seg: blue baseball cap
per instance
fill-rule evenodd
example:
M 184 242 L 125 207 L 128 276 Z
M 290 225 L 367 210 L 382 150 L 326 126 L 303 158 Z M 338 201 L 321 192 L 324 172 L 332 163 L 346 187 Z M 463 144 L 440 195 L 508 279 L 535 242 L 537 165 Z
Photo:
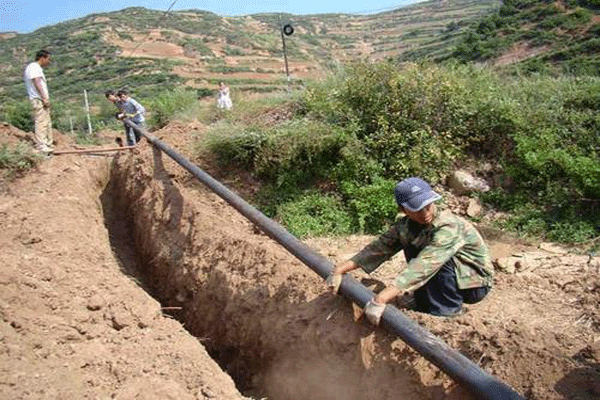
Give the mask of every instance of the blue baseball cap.
M 394 193 L 397 204 L 404 207 L 413 212 L 418 212 L 426 206 L 442 198 L 441 196 L 434 191 L 428 183 L 421 179 L 416 177 L 411 177 L 401 181 L 395 186 Z

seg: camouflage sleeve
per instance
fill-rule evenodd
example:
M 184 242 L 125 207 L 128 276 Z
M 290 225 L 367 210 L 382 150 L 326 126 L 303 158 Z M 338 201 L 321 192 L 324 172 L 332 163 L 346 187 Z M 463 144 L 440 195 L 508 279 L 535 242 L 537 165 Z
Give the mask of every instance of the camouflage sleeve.
M 398 289 L 408 291 L 413 291 L 424 285 L 449 259 L 455 255 L 462 246 L 464 241 L 459 231 L 459 226 L 455 224 L 445 224 L 438 228 L 433 234 L 431 242 L 420 252 L 418 256 L 411 260 L 407 266 L 398 276 L 396 280 L 396 285 Z
M 384 262 L 403 249 L 400 238 L 400 234 L 398 224 L 394 224 L 389 230 L 381 235 L 350 259 L 359 265 L 365 272 L 370 273 L 372 272 Z

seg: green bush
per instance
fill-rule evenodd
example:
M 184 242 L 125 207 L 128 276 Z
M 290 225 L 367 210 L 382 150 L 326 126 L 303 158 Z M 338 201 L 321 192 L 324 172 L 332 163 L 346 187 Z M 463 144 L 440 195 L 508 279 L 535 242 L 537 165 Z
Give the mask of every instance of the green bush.
M 242 56 L 245 54 L 243 50 L 237 47 L 233 47 L 226 45 L 225 47 L 224 45 L 223 51 L 226 55 L 231 56 Z
M 265 179 L 275 180 L 280 186 L 291 185 L 304 185 L 309 182 L 330 177 L 332 169 L 339 158 L 339 154 L 346 142 L 344 132 L 340 129 L 329 125 L 307 120 L 295 120 L 279 125 L 275 128 L 268 130 L 260 149 L 256 154 L 254 160 L 254 166 L 257 173 Z
M 348 213 L 344 209 L 344 205 L 339 199 L 334 196 L 326 194 L 309 192 L 296 199 L 282 204 L 277 207 L 277 212 L 275 218 L 278 220 L 294 235 L 301 238 L 309 236 L 316 236 L 339 235 L 348 234 L 353 232 L 351 219 Z
M 590 205 L 597 205 L 600 195 L 600 167 L 597 132 L 600 120 L 593 110 L 596 104 L 600 81 L 594 78 L 580 79 L 558 78 L 545 78 L 518 80 L 519 87 L 508 85 L 505 90 L 513 90 L 512 96 L 518 101 L 519 107 L 513 110 L 514 129 L 511 134 L 513 145 L 511 151 L 504 151 L 501 157 L 507 174 L 515 180 L 515 186 L 509 194 L 513 202 L 508 208 L 515 214 L 513 221 L 523 231 L 535 231 L 533 225 L 549 238 L 566 241 L 580 241 L 585 237 L 600 233 L 600 212 L 589 212 Z M 506 201 L 493 203 L 491 204 L 506 205 Z
M 598 230 L 600 208 L 597 203 L 588 204 L 580 203 L 576 205 L 570 204 L 569 199 L 563 196 L 562 204 L 557 206 L 542 206 L 531 198 L 528 192 L 520 190 L 517 192 L 509 193 L 497 190 L 482 195 L 485 201 L 503 210 L 510 212 L 510 217 L 498 223 L 501 228 L 517 232 L 520 236 L 540 238 L 553 241 L 569 243 L 581 243 L 598 236 Z
M 573 13 L 569 14 L 569 18 L 574 21 L 575 21 L 579 24 L 585 24 L 591 21 L 592 19 L 593 14 L 588 10 L 583 8 L 577 8 Z
M 585 7 L 592 9 L 600 9 L 600 0 L 579 0 L 579 4 L 584 7 Z
M 215 90 L 207 88 L 199 88 L 201 89 L 197 89 L 196 92 L 198 99 L 206 97 L 210 97 L 214 95 L 215 95 Z
M 183 41 L 182 45 L 187 55 L 188 54 L 193 55 L 196 53 L 201 56 L 214 56 L 213 51 L 206 45 L 202 39 L 199 39 L 186 37 Z
M 251 129 L 240 129 L 227 123 L 222 123 L 213 127 L 206 141 L 208 149 L 217 156 L 217 161 L 223 165 L 232 165 L 243 168 L 254 168 L 254 161 L 263 144 L 267 139 L 265 135 Z
M 469 110 L 466 99 L 470 96 L 467 84 L 471 71 L 465 68 L 441 68 L 427 65 L 407 64 L 400 71 L 388 63 L 375 65 L 361 64 L 345 72 L 344 79 L 336 85 L 335 81 L 326 82 L 324 89 L 309 88 L 301 108 L 306 115 L 350 128 L 363 143 L 367 151 L 384 169 L 383 176 L 392 177 L 419 172 L 428 178 L 434 179 L 454 162 L 459 151 L 478 146 L 488 132 L 469 132 L 470 125 L 474 125 L 476 118 L 475 111 Z
M 150 116 L 149 125 L 154 129 L 158 129 L 168 124 L 168 123 L 176 113 L 184 110 L 197 102 L 196 94 L 191 90 L 179 89 L 168 91 L 162 91 L 147 101 L 145 100 L 139 100 L 141 104 L 143 104 Z
M 11 102 L 3 107 L 3 112 L 0 118 L 12 125 L 26 132 L 34 132 L 34 123 L 32 115 L 33 109 L 29 100 L 24 100 L 17 102 Z
M 466 164 L 475 167 L 486 160 L 512 184 L 505 189 L 497 188 L 484 196 L 485 202 L 511 213 L 505 226 L 525 234 L 541 235 L 554 240 L 578 242 L 600 235 L 600 169 L 598 132 L 600 128 L 600 118 L 597 113 L 600 102 L 600 78 L 589 77 L 509 76 L 495 74 L 491 70 L 458 65 L 435 66 L 426 64 L 406 64 L 400 67 L 389 63 L 360 63 L 339 72 L 323 82 L 311 83 L 294 105 L 285 109 L 294 111 L 292 119 L 277 125 L 262 125 L 255 115 L 278 108 L 242 106 L 243 112 L 223 120 L 215 132 L 219 138 L 210 145 L 220 161 L 253 171 L 265 184 L 256 199 L 266 214 L 279 217 L 283 223 L 300 224 L 298 214 L 315 206 L 317 193 L 328 198 L 326 204 L 336 204 L 350 231 L 376 233 L 395 216 L 396 207 L 392 194 L 394 182 L 408 176 L 420 176 L 434 183 L 442 181 L 451 169 Z M 304 225 L 303 236 L 312 225 L 316 231 L 322 232 L 334 217 L 327 215 L 320 221 L 311 220 Z M 286 219 L 284 213 L 294 213 L 294 219 Z
M 452 163 L 464 157 L 464 152 L 477 159 L 498 159 L 507 173 L 516 182 L 515 193 L 522 193 L 510 210 L 515 213 L 515 224 L 530 232 L 539 230 L 552 238 L 578 240 L 600 230 L 599 218 L 578 211 L 587 200 L 600 200 L 600 169 L 598 133 L 600 121 L 596 113 L 600 80 L 593 78 L 517 78 L 513 80 L 469 68 L 439 68 L 413 65 L 399 70 L 380 65 L 362 66 L 345 74 L 344 79 L 335 84 L 333 80 L 325 84 L 326 90 L 308 89 L 302 108 L 305 115 L 322 117 L 332 123 L 352 128 L 361 145 L 351 145 L 364 166 L 372 166 L 365 172 L 344 160 L 344 151 L 337 166 L 349 164 L 348 175 L 338 174 L 336 179 L 346 183 L 339 186 L 347 191 L 348 204 L 361 204 L 355 199 L 366 197 L 347 190 L 354 187 L 366 187 L 378 176 L 391 180 L 408 175 L 419 175 L 434 182 L 440 180 Z M 369 226 L 362 219 L 359 223 L 360 229 L 368 230 L 382 222 L 380 217 Z M 524 214 L 531 221 L 525 228 L 518 222 Z M 527 209 L 553 218 L 533 218 Z M 360 210 L 376 209 L 371 200 L 368 205 L 354 208 Z M 560 235 L 557 227 L 573 233 Z M 356 176 L 362 174 L 370 178 L 361 180 Z M 362 186 L 352 182 L 362 182 Z
M 394 187 L 397 182 L 393 180 L 380 178 L 375 178 L 371 184 L 365 185 L 354 182 L 343 182 L 340 189 L 347 199 L 348 207 L 353 219 L 353 226 L 355 231 L 375 234 L 382 231 L 382 227 L 393 222 L 394 218 L 398 212 L 398 207 L 394 200 L 393 191 Z
M 16 146 L 10 146 L 6 144 L 2 144 L 0 147 L 0 170 L 2 170 L 2 175 L 7 178 L 12 179 L 18 176 L 24 172 L 36 166 L 41 159 L 40 156 L 36 155 L 31 151 L 30 147 L 24 144 L 20 144 Z
M 564 25 L 569 21 L 569 17 L 565 14 L 559 14 L 546 18 L 538 24 L 539 27 L 545 29 L 552 29 Z

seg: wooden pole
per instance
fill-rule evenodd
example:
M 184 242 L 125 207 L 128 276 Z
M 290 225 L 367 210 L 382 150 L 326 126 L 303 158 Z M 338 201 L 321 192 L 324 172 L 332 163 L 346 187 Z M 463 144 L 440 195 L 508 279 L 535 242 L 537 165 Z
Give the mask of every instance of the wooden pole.
M 88 100 L 87 91 L 88 90 L 84 89 L 84 94 L 86 110 L 88 127 L 88 132 L 91 137 L 92 134 L 92 130 L 90 116 L 90 112 Z
M 130 150 L 135 148 L 138 146 L 122 146 L 124 147 L 105 148 L 95 149 L 73 150 L 55 151 L 52 153 L 53 155 L 74 154 L 80 154 L 99 153 L 104 152 L 119 151 Z

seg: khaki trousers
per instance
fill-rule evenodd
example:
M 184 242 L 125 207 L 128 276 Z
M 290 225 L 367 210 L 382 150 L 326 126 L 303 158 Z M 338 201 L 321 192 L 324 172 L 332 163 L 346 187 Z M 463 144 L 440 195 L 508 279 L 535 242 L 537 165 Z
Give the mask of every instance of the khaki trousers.
M 50 109 L 43 106 L 43 102 L 39 99 L 30 99 L 33 107 L 33 116 L 35 123 L 34 141 L 36 149 L 46 146 L 53 146 L 53 140 L 52 125 L 50 115 Z

